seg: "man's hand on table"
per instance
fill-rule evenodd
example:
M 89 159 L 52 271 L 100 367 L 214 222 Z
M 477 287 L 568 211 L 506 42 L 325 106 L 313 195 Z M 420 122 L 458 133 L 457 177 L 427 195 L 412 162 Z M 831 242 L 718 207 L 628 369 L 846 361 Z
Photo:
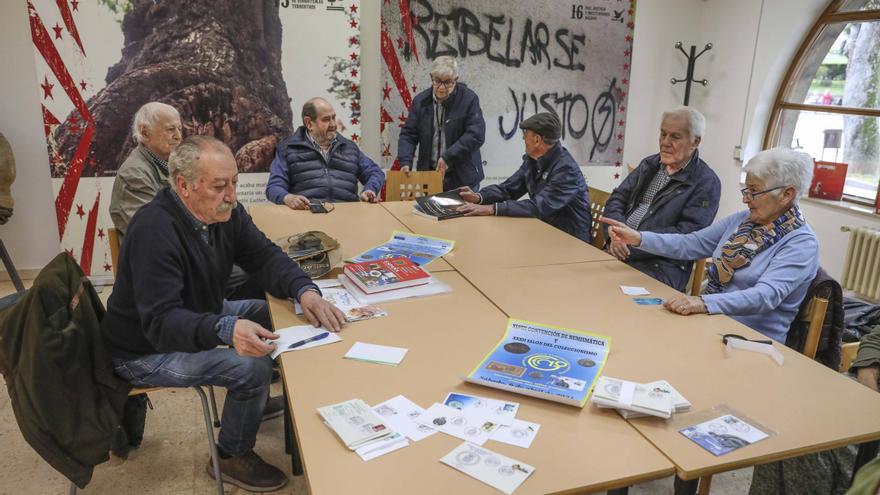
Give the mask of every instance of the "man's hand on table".
M 308 290 L 303 293 L 300 297 L 300 304 L 303 309 L 303 313 L 310 324 L 316 327 L 322 326 L 327 329 L 334 332 L 340 331 L 345 324 L 345 318 L 343 313 L 333 305 L 326 301 L 316 291 Z
M 292 194 L 287 194 L 283 200 L 284 204 L 290 208 L 296 210 L 304 210 L 309 209 L 309 205 L 310 203 L 309 199 L 304 196 Z
M 463 212 L 467 216 L 489 216 L 495 214 L 495 205 L 466 204 L 457 208 L 457 212 Z

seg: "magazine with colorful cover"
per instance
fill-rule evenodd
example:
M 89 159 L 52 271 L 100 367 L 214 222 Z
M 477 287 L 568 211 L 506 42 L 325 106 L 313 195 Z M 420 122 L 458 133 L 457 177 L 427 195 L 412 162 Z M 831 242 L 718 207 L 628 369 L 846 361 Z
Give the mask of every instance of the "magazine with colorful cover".
M 554 326 L 514 319 L 510 319 L 504 336 L 491 352 L 483 359 L 465 379 L 470 382 L 576 406 L 584 407 L 595 382 L 604 367 L 611 341 L 610 337 Z
M 400 231 L 393 231 L 391 238 L 381 245 L 370 249 L 346 261 L 357 263 L 397 257 L 407 257 L 415 263 L 422 266 L 452 251 L 455 241 Z

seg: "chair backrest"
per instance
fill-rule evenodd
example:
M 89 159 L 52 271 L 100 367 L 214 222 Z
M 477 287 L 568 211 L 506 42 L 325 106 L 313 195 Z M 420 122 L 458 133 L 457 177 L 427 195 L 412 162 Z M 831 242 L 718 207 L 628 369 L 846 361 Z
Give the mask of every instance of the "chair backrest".
M 815 359 L 829 301 L 828 299 L 817 297 L 813 297 L 810 301 L 808 309 L 802 317 L 802 321 L 808 324 L 808 329 L 802 353 L 811 359 Z
M 843 344 L 841 347 L 841 362 L 839 368 L 839 373 L 847 372 L 850 368 L 857 355 L 860 342 L 849 342 Z
M 688 291 L 691 296 L 699 296 L 701 292 L 703 279 L 704 279 L 707 262 L 711 261 L 712 259 L 702 258 L 695 261 L 693 267 L 690 283 L 690 287 Z
M 592 245 L 600 249 L 604 248 L 605 244 L 605 230 L 602 226 L 603 224 L 597 220 L 604 214 L 605 205 L 610 195 L 610 193 L 589 186 L 589 195 L 592 221 L 591 225 L 592 241 Z
M 786 336 L 785 345 L 834 370 L 838 370 L 841 366 L 842 354 L 841 349 L 844 324 L 843 296 L 840 284 L 832 278 L 820 267 L 803 300 Z
M 386 174 L 386 201 L 400 201 L 413 200 L 417 197 L 443 192 L 443 178 L 441 172 L 431 171 L 414 171 L 407 174 L 398 170 L 389 170 Z
M 118 260 L 121 242 L 119 232 L 114 228 L 108 228 L 108 241 L 110 250 L 112 269 L 115 278 L 117 274 L 118 266 Z

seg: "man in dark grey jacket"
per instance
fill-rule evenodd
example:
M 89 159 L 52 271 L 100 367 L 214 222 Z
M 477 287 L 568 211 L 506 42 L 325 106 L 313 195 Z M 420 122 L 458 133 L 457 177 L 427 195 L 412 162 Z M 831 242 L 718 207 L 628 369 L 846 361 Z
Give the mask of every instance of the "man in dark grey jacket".
M 459 189 L 462 198 L 470 203 L 459 208 L 468 215 L 492 215 L 537 218 L 586 242 L 591 242 L 591 214 L 587 184 L 575 160 L 559 141 L 561 134 L 561 124 L 556 114 L 544 112 L 532 116 L 521 123 L 526 152 L 523 163 L 515 173 L 501 184 L 488 186 L 477 193 L 465 186 Z M 528 192 L 528 199 L 519 199 Z
M 698 148 L 705 130 L 705 117 L 694 109 L 687 106 L 664 112 L 660 128 L 659 153 L 648 157 L 614 190 L 605 205 L 604 216 L 625 223 L 633 229 L 650 232 L 686 234 L 710 226 L 719 208 L 721 183 L 718 177 L 699 156 Z M 622 261 L 650 276 L 680 291 L 684 291 L 690 275 L 693 260 L 678 260 L 656 256 L 628 246 L 608 241 L 607 250 Z

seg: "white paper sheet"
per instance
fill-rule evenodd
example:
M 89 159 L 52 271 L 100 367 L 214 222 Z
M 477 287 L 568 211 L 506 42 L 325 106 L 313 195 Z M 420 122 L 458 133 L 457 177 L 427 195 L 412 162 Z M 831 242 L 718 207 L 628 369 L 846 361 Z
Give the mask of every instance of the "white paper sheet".
M 344 314 L 347 322 L 354 322 L 379 317 L 387 316 L 387 312 L 375 306 L 362 304 L 344 288 L 340 287 L 322 289 L 323 299 L 332 304 Z M 294 308 L 297 315 L 304 314 L 300 302 L 294 301 Z
M 283 328 L 275 332 L 281 338 L 271 341 L 276 345 L 276 349 L 269 356 L 274 359 L 283 352 L 296 351 L 333 343 L 338 342 L 342 340 L 337 333 L 330 332 L 326 329 L 322 327 L 315 327 L 308 325 L 302 325 Z M 288 349 L 289 345 L 320 334 L 325 332 L 329 332 L 328 336 L 320 340 L 314 341 L 292 349 Z
M 425 409 L 422 408 L 402 395 L 399 395 L 372 407 L 373 411 L 383 419 L 393 431 L 403 434 L 414 442 L 421 440 L 436 433 L 438 431 L 428 426 L 419 423 L 415 420 L 425 413 Z
M 508 426 L 502 426 L 490 436 L 490 440 L 493 440 L 523 448 L 529 448 L 531 444 L 536 436 L 541 425 L 536 423 L 516 419 Z
M 370 362 L 379 364 L 383 364 L 396 366 L 402 361 L 409 349 L 403 348 L 356 342 L 344 356 L 346 359 L 350 359 Z
M 380 456 L 408 446 L 409 444 L 407 438 L 399 433 L 396 432 L 389 436 L 381 438 L 367 443 L 356 449 L 355 451 L 365 462 Z
M 647 289 L 643 287 L 633 286 L 628 286 L 620 285 L 620 288 L 625 295 L 633 296 L 648 295 L 651 293 Z
M 465 442 L 443 457 L 440 461 L 460 471 L 509 495 L 513 493 L 536 469 L 532 466 L 524 463 L 469 443 Z
M 436 402 L 416 420 L 421 424 L 429 426 L 450 435 L 467 441 L 477 445 L 482 445 L 501 426 L 480 410 L 474 409 L 459 410 Z

